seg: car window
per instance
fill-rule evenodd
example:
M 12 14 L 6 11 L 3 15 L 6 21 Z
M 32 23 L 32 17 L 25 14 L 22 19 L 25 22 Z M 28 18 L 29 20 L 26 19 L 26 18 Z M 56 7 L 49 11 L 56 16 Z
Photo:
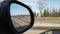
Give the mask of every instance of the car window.
M 56 32 L 56 31 L 52 31 L 52 29 L 56 29 L 57 30 L 57 29 L 60 29 L 60 0 L 17 0 L 27 5 L 28 6 L 33 10 L 34 16 L 35 17 L 35 23 L 34 23 L 34 26 L 29 30 L 24 33 L 24 34 L 40 34 L 46 31 L 48 31 L 47 33 L 44 33 L 44 34 L 56 34 L 59 33 L 60 31 Z M 50 32 L 49 30 L 51 30 Z M 54 32 L 56 32 L 56 33 L 54 33 Z M 53 33 L 52 32 L 53 32 Z

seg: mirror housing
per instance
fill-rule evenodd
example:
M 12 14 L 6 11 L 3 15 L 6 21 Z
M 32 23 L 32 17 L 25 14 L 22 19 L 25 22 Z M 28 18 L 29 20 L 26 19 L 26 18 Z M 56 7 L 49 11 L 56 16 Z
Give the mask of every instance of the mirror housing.
M 12 1 L 11 0 L 10 5 L 13 3 L 15 3 L 24 7 L 29 11 L 31 19 L 29 27 L 24 30 L 24 31 L 19 32 L 17 33 L 22 33 L 26 31 L 32 27 L 34 23 L 34 15 L 32 11 L 29 7 L 22 3 L 18 1 Z M 12 27 L 14 30 L 15 31 L 17 32 L 15 28 L 13 27 L 15 26 Z M 11 17 L 10 16 L 10 18 L 11 18 Z

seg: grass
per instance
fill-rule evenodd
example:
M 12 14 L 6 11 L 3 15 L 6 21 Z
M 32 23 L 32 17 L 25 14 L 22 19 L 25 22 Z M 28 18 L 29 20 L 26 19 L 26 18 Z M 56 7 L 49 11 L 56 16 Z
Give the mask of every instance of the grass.
M 53 23 L 51 22 L 56 23 L 60 23 L 60 17 L 35 17 L 35 21 L 38 22 L 46 22 Z

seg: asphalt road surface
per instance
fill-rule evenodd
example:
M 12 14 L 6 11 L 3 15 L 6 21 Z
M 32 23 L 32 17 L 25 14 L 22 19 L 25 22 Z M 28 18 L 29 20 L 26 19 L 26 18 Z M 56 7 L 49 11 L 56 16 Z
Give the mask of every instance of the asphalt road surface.
M 30 25 L 29 20 L 22 18 L 18 19 L 20 18 L 12 17 L 12 21 L 14 25 L 14 26 L 18 27 L 19 26 L 29 25 L 29 23 Z

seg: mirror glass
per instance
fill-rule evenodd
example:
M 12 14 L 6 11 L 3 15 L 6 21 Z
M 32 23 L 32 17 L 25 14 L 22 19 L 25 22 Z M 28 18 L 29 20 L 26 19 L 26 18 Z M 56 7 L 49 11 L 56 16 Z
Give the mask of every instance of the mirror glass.
M 22 31 L 29 27 L 30 23 L 30 14 L 28 10 L 24 7 L 18 4 L 12 3 L 10 7 L 10 11 L 12 22 L 15 28 L 18 32 Z

